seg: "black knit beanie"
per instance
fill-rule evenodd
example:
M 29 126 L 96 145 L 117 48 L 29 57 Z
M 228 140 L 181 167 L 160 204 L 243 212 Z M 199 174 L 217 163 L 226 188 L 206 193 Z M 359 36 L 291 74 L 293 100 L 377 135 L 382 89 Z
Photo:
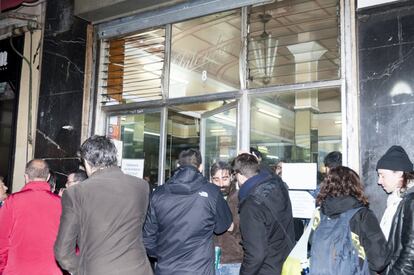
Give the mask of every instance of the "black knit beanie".
M 412 172 L 413 170 L 413 164 L 410 160 L 406 152 L 401 146 L 393 145 L 393 146 L 389 148 L 385 154 L 380 158 L 377 164 L 376 169 L 385 169 L 395 171 Z

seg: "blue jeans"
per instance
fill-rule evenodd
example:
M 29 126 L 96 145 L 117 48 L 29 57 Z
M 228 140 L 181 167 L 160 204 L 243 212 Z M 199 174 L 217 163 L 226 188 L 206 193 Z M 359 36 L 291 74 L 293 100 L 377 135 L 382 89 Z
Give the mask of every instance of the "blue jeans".
M 220 264 L 218 269 L 216 271 L 216 275 L 239 275 L 241 266 L 241 263 L 236 263 L 232 264 Z

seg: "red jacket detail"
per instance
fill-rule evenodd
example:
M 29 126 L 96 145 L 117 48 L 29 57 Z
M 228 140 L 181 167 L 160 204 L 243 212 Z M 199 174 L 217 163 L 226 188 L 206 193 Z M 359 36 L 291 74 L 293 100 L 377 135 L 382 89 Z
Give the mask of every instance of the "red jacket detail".
M 22 190 L 9 196 L 5 201 L 4 205 L 0 209 L 0 274 L 5 275 L 9 274 L 18 275 L 25 275 L 29 274 L 34 275 L 61 275 L 62 273 L 55 260 L 53 249 L 59 226 L 61 211 L 61 206 L 60 197 L 50 192 L 50 185 L 46 182 L 30 182 L 24 186 Z

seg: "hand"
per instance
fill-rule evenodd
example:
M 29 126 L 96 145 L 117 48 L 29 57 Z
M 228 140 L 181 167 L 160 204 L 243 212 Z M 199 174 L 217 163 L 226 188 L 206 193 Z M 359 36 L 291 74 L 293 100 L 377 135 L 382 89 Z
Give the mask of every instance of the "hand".
M 232 223 L 227 231 L 232 232 L 234 229 L 234 224 L 232 221 Z
M 66 189 L 67 188 L 60 188 L 58 194 L 61 198 L 63 194 L 63 193 Z

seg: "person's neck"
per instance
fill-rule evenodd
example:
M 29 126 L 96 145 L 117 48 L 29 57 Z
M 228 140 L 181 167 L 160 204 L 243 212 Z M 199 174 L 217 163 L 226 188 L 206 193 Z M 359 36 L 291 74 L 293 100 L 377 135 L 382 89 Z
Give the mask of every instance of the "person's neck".
M 92 175 L 99 171 L 103 170 L 110 167 L 111 166 L 106 166 L 102 167 L 95 167 L 91 169 L 91 171 L 90 175 Z
M 28 182 L 26 183 L 35 182 L 45 182 L 48 180 L 40 178 L 35 178 L 33 179 L 28 179 Z

